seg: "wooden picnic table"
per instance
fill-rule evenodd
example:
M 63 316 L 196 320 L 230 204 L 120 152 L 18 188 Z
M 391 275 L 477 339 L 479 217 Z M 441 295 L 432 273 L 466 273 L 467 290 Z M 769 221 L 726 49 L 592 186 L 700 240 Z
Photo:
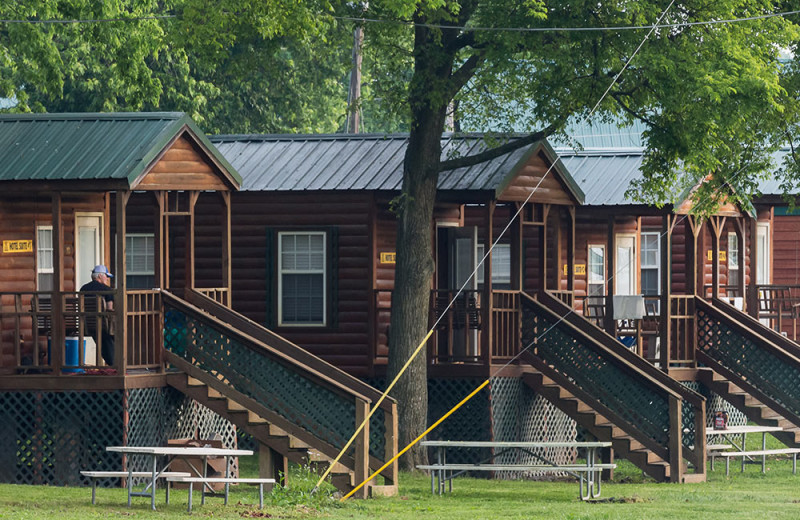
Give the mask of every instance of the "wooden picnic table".
M 579 479 L 579 495 L 582 500 L 599 497 L 601 490 L 601 470 L 615 468 L 616 464 L 603 464 L 598 462 L 597 450 L 613 446 L 611 442 L 598 441 L 590 442 L 565 441 L 537 442 L 449 441 L 422 441 L 421 446 L 436 448 L 436 464 L 417 467 L 431 471 L 431 492 L 435 493 L 434 480 L 436 480 L 439 494 L 444 491 L 445 483 L 449 483 L 449 489 L 452 493 L 452 479 L 468 471 L 527 471 L 564 472 Z M 582 449 L 586 451 L 586 462 L 582 464 L 558 464 L 532 451 L 543 448 L 559 448 Z M 489 448 L 494 451 L 488 459 L 472 464 L 452 464 L 447 462 L 447 448 L 463 448 L 472 449 Z M 494 464 L 493 459 L 511 451 L 521 451 L 534 457 L 538 461 L 535 463 Z
M 156 482 L 160 475 L 168 469 L 174 459 L 183 459 L 194 473 L 199 477 L 207 477 L 207 461 L 209 457 L 226 457 L 226 471 L 225 478 L 230 477 L 228 459 L 232 457 L 252 455 L 255 453 L 251 450 L 218 448 L 209 447 L 161 446 L 110 446 L 105 449 L 110 452 L 116 452 L 129 455 L 137 455 L 151 458 L 151 481 L 141 492 L 133 492 L 132 478 L 127 478 L 128 492 L 128 506 L 131 506 L 131 496 L 149 496 L 151 500 L 151 507 L 155 511 Z M 190 458 L 202 458 L 202 468 L 197 468 L 191 463 Z M 158 461 L 160 457 L 167 457 L 166 463 L 159 469 Z M 133 466 L 129 461 L 128 466 L 129 476 L 133 476 Z M 226 497 L 227 495 L 227 483 L 226 485 Z
M 770 452 L 766 448 L 766 435 L 771 432 L 782 431 L 782 427 L 776 426 L 742 425 L 739 426 L 730 426 L 725 429 L 706 429 L 706 433 L 707 439 L 717 436 L 721 437 L 730 443 L 738 454 L 741 454 L 742 460 L 742 472 L 747 460 L 753 460 L 752 456 L 761 456 L 762 469 L 766 463 L 766 455 Z M 746 437 L 748 433 L 761 433 L 762 437 L 761 450 L 748 452 L 746 449 Z M 727 472 L 727 462 L 726 464 L 726 474 Z

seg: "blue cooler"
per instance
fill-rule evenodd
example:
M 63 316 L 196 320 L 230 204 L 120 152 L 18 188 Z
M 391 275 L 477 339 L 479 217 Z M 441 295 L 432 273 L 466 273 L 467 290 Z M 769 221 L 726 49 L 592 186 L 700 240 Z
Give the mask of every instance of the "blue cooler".
M 63 368 L 62 373 L 84 373 L 83 368 L 77 368 L 80 363 L 79 344 L 79 337 L 65 337 L 65 347 L 63 363 L 65 367 L 75 367 L 73 368 Z M 85 360 L 86 342 L 86 338 L 83 339 L 83 355 Z M 51 342 L 50 338 L 48 338 L 48 358 L 51 358 L 50 346 Z

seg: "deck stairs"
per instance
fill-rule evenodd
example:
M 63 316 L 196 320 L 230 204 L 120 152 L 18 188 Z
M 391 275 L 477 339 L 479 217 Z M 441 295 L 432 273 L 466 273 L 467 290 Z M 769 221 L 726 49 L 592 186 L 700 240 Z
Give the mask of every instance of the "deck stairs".
M 706 479 L 705 430 L 705 399 L 651 365 L 548 293 L 540 293 L 535 298 L 523 293 L 521 298 L 523 347 L 530 346 L 520 358 L 525 363 L 523 381 L 600 440 L 611 442 L 617 456 L 627 459 L 656 480 L 676 482 L 698 482 Z
M 179 297 L 166 291 L 161 294 L 165 312 L 165 358 L 173 370 L 166 376 L 168 384 L 215 412 L 249 434 L 272 454 L 271 470 L 285 472 L 288 461 L 311 466 L 321 471 L 330 466 L 344 445 L 381 396 L 379 391 L 341 371 L 268 330 L 197 292 L 187 291 Z M 388 397 L 370 419 L 369 424 L 330 471 L 330 482 L 343 493 L 349 492 L 390 459 L 397 451 L 397 420 L 396 403 Z M 395 462 L 380 473 L 380 484 L 372 482 L 361 489 L 358 496 L 371 494 L 390 495 L 397 493 L 397 467 Z
M 703 366 L 699 372 L 701 382 L 745 414 L 749 420 L 763 426 L 780 426 L 785 431 L 773 432 L 774 436 L 789 447 L 800 447 L 800 345 L 720 299 L 702 300 L 698 298 L 696 304 L 698 331 L 696 358 Z

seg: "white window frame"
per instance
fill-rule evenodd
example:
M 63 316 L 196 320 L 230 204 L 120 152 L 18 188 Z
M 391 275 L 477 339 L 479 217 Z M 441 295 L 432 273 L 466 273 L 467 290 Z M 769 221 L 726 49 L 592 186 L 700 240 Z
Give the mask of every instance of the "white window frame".
M 650 270 L 655 270 L 657 274 L 657 294 L 661 294 L 661 264 L 660 260 L 661 256 L 661 233 L 656 231 L 652 232 L 641 232 L 641 246 L 640 267 L 641 271 Z M 656 257 L 655 263 L 652 264 L 647 262 L 645 253 L 650 251 L 650 248 L 646 248 L 644 239 L 655 235 L 656 239 L 655 257 Z M 642 293 L 644 292 L 643 284 L 641 287 Z
M 278 267 L 277 271 L 278 285 L 277 299 L 278 315 L 278 326 L 283 327 L 327 327 L 328 285 L 327 277 L 328 273 L 327 258 L 328 239 L 327 232 L 323 231 L 279 231 L 277 238 L 277 247 Z M 322 322 L 295 323 L 285 323 L 283 317 L 283 274 L 322 274 Z M 322 236 L 322 252 L 323 258 L 322 269 L 288 270 L 284 271 L 283 266 L 283 253 L 282 248 L 283 242 L 282 238 L 287 235 L 317 235 Z
M 586 293 L 587 297 L 598 296 L 606 296 L 606 264 L 607 260 L 606 255 L 606 248 L 605 244 L 588 244 L 587 249 L 587 284 Z M 591 280 L 593 273 L 592 266 L 594 265 L 592 262 L 592 250 L 596 248 L 602 250 L 602 261 L 601 272 L 602 284 L 596 282 L 592 282 Z M 592 285 L 602 285 L 602 290 L 600 294 L 592 294 L 590 288 Z
M 154 233 L 127 233 L 125 237 L 126 238 L 125 261 L 126 270 L 125 271 L 126 277 L 137 276 L 151 276 L 155 279 L 155 237 Z M 148 238 L 152 239 L 152 250 L 149 252 L 152 254 L 153 266 L 151 271 L 134 271 L 128 261 L 128 254 L 131 250 L 131 246 L 128 242 L 129 239 L 134 239 L 137 238 Z
M 616 235 L 614 253 L 615 267 L 614 281 L 615 295 L 632 295 L 638 293 L 636 274 L 636 234 L 621 233 Z M 629 260 L 627 264 L 623 264 L 620 255 L 620 249 L 627 249 L 629 252 Z M 623 241 L 629 241 L 631 247 L 626 247 L 622 246 Z M 624 291 L 622 287 L 623 283 L 628 285 L 628 290 Z
M 770 231 L 770 223 L 766 222 L 757 222 L 756 245 L 757 266 L 756 271 L 756 284 L 771 284 L 770 245 L 771 236 Z
M 741 256 L 738 245 L 738 235 L 734 232 L 729 232 L 727 236 L 727 255 L 728 285 L 733 285 L 731 282 L 732 278 L 731 273 L 736 271 L 737 277 L 741 275 Z M 734 263 L 734 258 L 735 260 L 735 266 Z
M 493 255 L 500 252 L 500 250 L 507 251 L 505 258 L 508 258 L 507 273 L 503 277 L 499 271 L 500 266 L 495 257 L 492 258 L 492 286 L 507 285 L 510 287 L 511 281 L 511 244 L 497 243 L 492 250 Z M 477 244 L 476 263 L 481 262 L 485 254 L 485 248 L 483 243 Z M 484 271 L 481 265 L 477 270 L 477 282 L 480 287 L 484 282 Z
M 40 275 L 45 274 L 54 274 L 54 253 L 55 245 L 53 242 L 53 225 L 36 225 L 36 286 L 37 290 L 42 290 L 40 286 Z M 43 249 L 39 235 L 40 231 L 50 231 L 50 249 Z M 50 253 L 50 268 L 41 268 L 40 263 L 41 255 Z M 52 283 L 55 288 L 55 281 L 53 278 Z

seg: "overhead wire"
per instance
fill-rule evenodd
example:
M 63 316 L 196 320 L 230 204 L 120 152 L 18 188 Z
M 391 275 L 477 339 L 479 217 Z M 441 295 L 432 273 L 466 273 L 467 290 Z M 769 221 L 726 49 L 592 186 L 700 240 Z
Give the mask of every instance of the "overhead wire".
M 461 286 L 446 308 L 411 355 L 395 378 L 383 393 L 378 403 L 382 402 L 430 337 L 438 324 L 458 298 L 472 278 L 476 276 L 478 271 L 507 231 L 545 179 L 559 161 L 555 159 L 543 175 L 535 187 L 531 190 L 526 199 L 519 207 L 488 250 L 477 264 L 472 273 Z M 490 383 L 492 377 L 490 377 L 420 435 L 396 454 L 382 467 L 341 498 L 341 502 L 346 500 L 379 474 L 465 403 Z M 609 87 L 603 94 L 592 110 L 586 115 L 585 119 L 589 119 L 628 65 L 636 56 L 643 45 L 653 33 L 658 25 L 676 1 L 671 0 L 649 32 L 645 36 L 643 40 L 628 59 L 618 75 L 614 77 Z M 330 472 L 332 468 L 345 452 L 363 429 L 379 406 L 373 405 L 368 414 L 346 445 L 316 484 L 314 490 L 318 488 Z M 570 310 L 555 323 L 541 334 L 539 338 L 543 337 L 574 311 Z M 500 373 L 521 355 L 525 350 L 521 351 L 496 372 Z

